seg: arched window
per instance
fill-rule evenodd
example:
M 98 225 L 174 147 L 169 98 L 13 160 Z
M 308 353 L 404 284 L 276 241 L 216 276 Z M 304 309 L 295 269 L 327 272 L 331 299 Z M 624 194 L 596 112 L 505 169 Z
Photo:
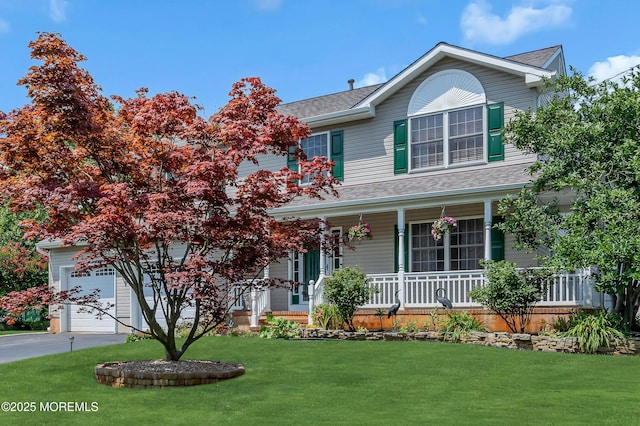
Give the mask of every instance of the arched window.
M 411 170 L 442 168 L 463 164 L 486 161 L 487 145 L 486 126 L 486 98 L 483 86 L 473 75 L 463 70 L 451 69 L 433 74 L 418 86 L 409 103 L 407 114 L 409 121 L 410 165 Z

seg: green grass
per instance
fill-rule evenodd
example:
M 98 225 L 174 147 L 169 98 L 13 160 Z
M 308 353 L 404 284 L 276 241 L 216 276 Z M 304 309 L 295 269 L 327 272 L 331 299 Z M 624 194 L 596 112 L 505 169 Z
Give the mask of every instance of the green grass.
M 98 402 L 98 412 L 71 412 L 0 413 L 0 424 L 97 424 L 272 425 L 311 424 L 315 425 L 428 424 L 518 425 L 527 424 L 638 424 L 639 419 L 637 402 L 640 398 L 637 377 L 640 358 L 528 352 L 458 344 L 390 341 L 292 341 L 249 338 L 209 337 L 195 344 L 186 355 L 187 359 L 208 359 L 243 363 L 246 369 L 244 376 L 210 385 L 155 390 L 115 389 L 94 382 L 93 369 L 96 364 L 107 361 L 162 358 L 159 343 L 148 341 L 78 351 L 0 365 L 0 399 L 15 402 L 44 402 L 49 401 Z
M 0 336 L 5 335 L 21 334 L 30 333 L 44 333 L 47 331 L 41 330 L 0 330 Z

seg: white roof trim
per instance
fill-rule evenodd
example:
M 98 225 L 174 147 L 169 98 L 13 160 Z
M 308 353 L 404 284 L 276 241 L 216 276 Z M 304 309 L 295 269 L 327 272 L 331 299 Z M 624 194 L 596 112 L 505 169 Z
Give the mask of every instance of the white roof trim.
M 344 214 L 345 212 L 364 211 L 368 212 L 375 211 L 388 211 L 400 206 L 410 207 L 423 206 L 415 202 L 442 204 L 442 199 L 446 198 L 449 203 L 449 197 L 464 197 L 467 201 L 472 197 L 477 196 L 486 197 L 492 194 L 506 194 L 512 191 L 523 187 L 523 183 L 511 183 L 488 187 L 470 188 L 413 194 L 399 195 L 368 199 L 325 202 L 320 204 L 280 207 L 269 212 L 279 218 L 295 215 L 304 218 Z
M 450 69 L 438 72 L 430 76 L 420 84 L 413 94 L 409 103 L 407 112 L 407 116 L 421 115 L 433 112 L 458 108 L 486 103 L 486 97 L 484 88 L 478 79 L 471 74 L 465 71 L 457 69 Z
M 367 106 L 345 110 L 318 116 L 308 117 L 300 120 L 312 127 L 317 126 L 325 126 L 363 119 L 372 118 L 375 116 L 375 108 L 372 104 Z
M 529 87 L 541 86 L 543 77 L 552 78 L 556 72 L 523 64 L 513 61 L 442 43 L 440 43 L 422 57 L 391 79 L 383 86 L 355 106 L 356 108 L 368 105 L 377 105 L 397 91 L 405 82 L 411 80 L 438 61 L 445 57 L 449 57 L 463 61 L 477 64 L 526 78 L 526 82 Z

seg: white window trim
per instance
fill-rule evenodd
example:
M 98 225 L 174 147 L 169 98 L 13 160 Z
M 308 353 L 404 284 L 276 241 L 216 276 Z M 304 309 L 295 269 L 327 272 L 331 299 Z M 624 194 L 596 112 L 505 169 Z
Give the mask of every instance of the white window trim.
M 331 136 L 330 131 L 326 131 L 322 132 L 317 132 L 310 134 L 308 138 L 304 138 L 307 139 L 311 137 L 326 134 L 327 146 L 326 152 L 324 156 L 326 157 L 328 161 L 331 161 Z M 302 142 L 304 139 L 298 140 L 298 145 L 302 150 Z M 301 182 L 301 186 L 309 185 L 309 182 Z M 313 157 L 307 157 L 307 161 L 311 161 Z M 298 166 L 298 172 L 301 173 L 300 166 Z M 304 181 L 304 175 L 302 179 Z
M 449 169 L 486 164 L 488 163 L 488 150 L 487 111 L 486 103 L 438 111 L 434 111 L 427 114 L 416 115 L 408 117 L 408 164 L 409 173 L 415 173 L 429 171 Z M 480 160 L 451 164 L 449 164 L 449 113 L 473 108 L 482 107 L 483 133 L 483 158 Z M 443 164 L 438 166 L 414 168 L 412 150 L 413 146 L 412 133 L 412 123 L 413 119 L 436 115 L 437 114 L 443 114 Z
M 327 261 L 327 265 L 331 265 L 329 268 L 325 267 L 325 270 L 332 273 L 336 270 L 335 265 L 335 256 L 332 250 L 331 255 L 326 257 Z M 338 251 L 339 266 L 337 270 L 343 269 L 344 256 L 343 249 L 343 245 L 339 243 L 337 247 Z M 329 233 L 333 237 L 334 232 L 338 232 L 339 238 L 341 239 L 343 235 L 343 227 L 331 227 Z
M 408 230 L 404 230 L 409 233 L 408 256 L 408 265 L 404 265 L 408 272 L 414 272 L 412 267 L 413 263 L 413 247 L 412 243 L 413 239 L 413 226 L 411 225 L 418 224 L 430 223 L 432 224 L 440 218 L 432 218 L 432 219 L 412 221 L 408 221 Z M 444 272 L 456 271 L 451 269 L 451 250 L 450 235 L 447 233 L 442 240 L 442 244 L 444 248 Z M 483 216 L 477 215 L 472 216 L 465 216 L 456 218 L 456 221 L 460 221 L 478 219 L 484 220 Z M 426 273 L 427 271 L 421 271 Z M 432 272 L 436 271 L 428 271 Z

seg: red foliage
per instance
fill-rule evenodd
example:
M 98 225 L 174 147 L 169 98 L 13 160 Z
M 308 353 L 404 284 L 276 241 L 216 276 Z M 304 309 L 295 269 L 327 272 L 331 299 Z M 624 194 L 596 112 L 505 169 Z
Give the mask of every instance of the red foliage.
M 273 89 L 265 86 L 259 78 L 245 78 L 233 85 L 228 104 L 207 120 L 198 115 L 199 108 L 185 95 L 173 92 L 148 97 L 146 88 L 138 91 L 136 98 L 104 97 L 90 75 L 77 64 L 85 59 L 55 34 L 41 34 L 31 45 L 32 57 L 44 63 L 34 68 L 18 83 L 27 87 L 31 103 L 0 117 L 0 161 L 5 167 L 0 173 L 0 188 L 15 210 L 28 210 L 43 206 L 50 213 L 45 221 L 28 225 L 31 237 L 60 239 L 67 245 L 83 242 L 77 268 L 84 270 L 112 264 L 137 293 L 142 304 L 142 273 L 153 276 L 152 289 L 164 298 L 169 324 L 173 323 L 171 312 L 193 304 L 208 328 L 222 321 L 227 310 L 229 287 L 243 282 L 247 291 L 265 266 L 295 250 L 303 251 L 319 237 L 317 223 L 306 223 L 294 218 L 286 222 L 274 220 L 269 211 L 302 196 L 320 198 L 325 192 L 334 193 L 336 181 L 329 176 L 332 163 L 323 158 L 306 159 L 296 142 L 309 135 L 309 128 L 295 118 L 278 114 L 275 108 L 280 102 Z M 260 168 L 260 162 L 269 156 L 281 157 L 281 164 L 292 146 L 302 172 L 316 176 L 309 185 L 300 186 L 301 173 L 284 167 L 274 171 Z M 144 316 L 152 324 L 154 306 L 142 306 Z M 162 341 L 167 331 L 152 328 L 152 333 Z

